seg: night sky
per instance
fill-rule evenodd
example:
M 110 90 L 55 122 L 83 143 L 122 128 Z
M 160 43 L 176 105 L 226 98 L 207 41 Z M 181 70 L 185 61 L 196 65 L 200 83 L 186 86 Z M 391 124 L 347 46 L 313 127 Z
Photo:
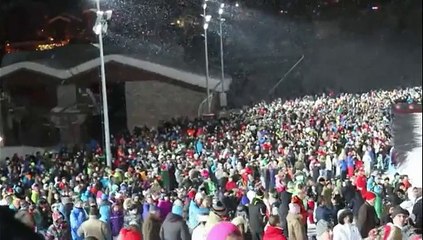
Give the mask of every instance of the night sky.
M 396 0 L 360 1 L 360 6 L 351 0 L 341 0 L 339 4 L 331 5 L 333 1 L 279 0 L 240 0 L 240 7 L 235 8 L 233 1 L 227 10 L 224 31 L 226 72 L 232 76 L 234 85 L 233 100 L 239 105 L 265 97 L 267 92 L 302 55 L 306 56 L 304 62 L 290 76 L 278 91 L 278 95 L 309 93 L 313 90 L 319 91 L 332 87 L 338 90 L 361 91 L 370 88 L 421 83 L 422 0 Z M 116 46 L 125 51 L 134 52 L 138 50 L 167 60 L 183 61 L 194 66 L 204 66 L 203 43 L 200 13 L 201 0 L 103 0 L 102 7 L 114 10 L 109 32 L 105 39 L 106 45 Z M 7 40 L 13 42 L 33 40 L 37 38 L 36 33 L 43 25 L 45 21 L 63 12 L 79 15 L 86 6 L 95 6 L 91 0 L 0 0 L 0 41 L 2 45 Z M 209 31 L 209 38 L 211 68 L 219 69 L 219 38 L 217 34 L 217 24 L 212 22 Z M 184 28 L 175 28 L 169 24 L 180 18 L 190 19 Z M 216 3 L 210 3 L 210 9 L 216 18 Z M 378 10 L 372 10 L 372 6 L 377 6 Z

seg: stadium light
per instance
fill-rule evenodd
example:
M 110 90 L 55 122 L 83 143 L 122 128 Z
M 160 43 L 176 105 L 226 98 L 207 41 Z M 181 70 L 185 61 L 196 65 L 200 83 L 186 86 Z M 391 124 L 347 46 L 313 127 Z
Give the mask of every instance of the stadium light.
M 100 6 L 100 0 L 96 0 L 97 12 L 97 17 L 96 22 L 93 28 L 94 33 L 98 36 L 100 57 L 101 75 L 102 96 L 103 112 L 104 135 L 105 139 L 105 146 L 106 162 L 108 167 L 112 167 L 112 158 L 110 142 L 110 136 L 109 121 L 108 110 L 107 91 L 105 71 L 104 55 L 103 42 L 103 34 L 107 34 L 107 21 L 111 19 L 112 15 L 112 10 L 101 11 Z

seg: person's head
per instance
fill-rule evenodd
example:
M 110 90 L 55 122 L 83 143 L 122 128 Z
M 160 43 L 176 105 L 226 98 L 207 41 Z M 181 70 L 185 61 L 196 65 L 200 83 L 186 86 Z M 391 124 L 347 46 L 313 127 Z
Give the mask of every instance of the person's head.
M 274 227 L 279 225 L 280 222 L 279 217 L 278 215 L 270 215 L 268 223 L 269 223 L 269 225 Z
M 353 221 L 353 214 L 351 210 L 347 209 L 343 209 L 338 212 L 338 220 L 339 224 L 343 225 L 346 224 L 351 224 Z
M 97 207 L 95 206 L 91 206 L 89 210 L 89 215 L 92 216 L 96 216 L 96 218 L 99 214 L 99 211 Z
M 376 195 L 372 192 L 367 192 L 365 195 L 365 199 L 368 204 L 372 206 L 374 206 L 376 198 Z
M 319 240 L 332 240 L 332 229 L 330 225 L 327 221 L 323 220 L 319 220 L 316 225 L 316 239 Z
M 395 206 L 391 214 L 391 217 L 394 224 L 401 227 L 405 226 L 408 220 L 409 214 L 409 212 L 408 211 L 404 209 L 399 206 Z
M 207 236 L 207 240 L 243 240 L 242 234 L 241 233 L 238 227 L 230 222 L 225 222 L 225 221 L 217 224 L 210 230 Z

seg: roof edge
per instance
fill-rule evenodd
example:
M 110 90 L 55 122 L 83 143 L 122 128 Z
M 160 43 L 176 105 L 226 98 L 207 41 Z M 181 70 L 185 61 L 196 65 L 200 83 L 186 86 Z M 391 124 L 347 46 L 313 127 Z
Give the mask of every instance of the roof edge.
M 104 57 L 104 63 L 114 62 L 151 72 L 173 79 L 192 85 L 198 86 L 206 89 L 206 80 L 205 76 L 158 64 L 119 54 L 111 54 Z M 99 66 L 100 64 L 100 59 L 99 57 L 67 69 L 59 69 L 35 62 L 28 61 L 16 63 L 6 66 L 0 68 L 0 78 L 4 77 L 17 71 L 24 69 L 45 74 L 57 78 L 61 80 L 65 80 L 79 74 L 90 70 Z M 210 76 L 208 85 L 210 89 L 221 93 L 221 80 L 211 77 Z M 224 85 L 224 90 L 228 92 L 232 79 L 230 78 L 225 78 Z

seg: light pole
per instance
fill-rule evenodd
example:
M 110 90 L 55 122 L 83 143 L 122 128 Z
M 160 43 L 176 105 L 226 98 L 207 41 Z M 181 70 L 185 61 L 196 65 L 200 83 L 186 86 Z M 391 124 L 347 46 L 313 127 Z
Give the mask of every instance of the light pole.
M 105 143 L 105 150 L 107 166 L 112 168 L 112 157 L 110 143 L 110 135 L 109 122 L 108 109 L 107 92 L 105 70 L 104 56 L 103 45 L 103 36 L 107 31 L 107 20 L 111 20 L 112 11 L 108 10 L 104 12 L 100 10 L 100 0 L 96 0 L 97 12 L 97 17 L 95 25 L 93 28 L 94 33 L 98 36 L 100 56 L 101 75 L 102 95 L 103 115 Z
M 221 90 L 222 94 L 225 94 L 224 83 L 224 77 L 225 79 L 224 70 L 224 61 L 223 42 L 223 31 L 222 27 L 223 23 L 225 20 L 226 19 L 222 18 L 222 15 L 224 11 L 224 3 L 221 3 L 220 7 L 218 11 L 219 17 L 219 27 L 220 45 L 220 53 L 221 71 Z M 223 104 L 226 104 L 226 102 L 223 102 L 222 107 L 226 107 Z
M 209 84 L 209 71 L 208 52 L 208 48 L 207 31 L 209 24 L 209 23 L 211 19 L 211 15 L 206 15 L 207 4 L 207 0 L 205 0 L 203 6 L 203 16 L 202 14 L 204 21 L 203 27 L 204 31 L 204 37 L 205 57 L 206 79 L 207 99 L 206 103 L 207 105 L 207 113 L 210 113 L 211 111 L 210 91 Z

